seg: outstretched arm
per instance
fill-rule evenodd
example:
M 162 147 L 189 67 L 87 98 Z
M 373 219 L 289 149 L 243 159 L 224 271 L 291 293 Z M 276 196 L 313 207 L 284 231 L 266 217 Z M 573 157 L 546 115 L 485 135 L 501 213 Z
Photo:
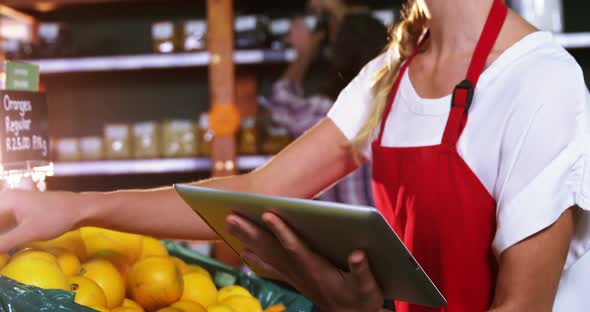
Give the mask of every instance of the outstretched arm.
M 98 226 L 117 230 L 150 235 L 162 238 L 193 239 L 216 239 L 215 233 L 176 195 L 172 187 L 165 187 L 160 189 L 119 191 L 107 193 L 29 192 L 6 191 L 1 194 L 0 211 L 0 253 L 27 242 L 53 238 L 69 230 L 82 226 Z M 193 183 L 199 186 L 272 195 L 302 198 L 309 198 L 313 197 L 356 168 L 347 140 L 340 131 L 329 119 L 325 119 L 285 149 L 264 166 L 248 174 L 207 180 Z

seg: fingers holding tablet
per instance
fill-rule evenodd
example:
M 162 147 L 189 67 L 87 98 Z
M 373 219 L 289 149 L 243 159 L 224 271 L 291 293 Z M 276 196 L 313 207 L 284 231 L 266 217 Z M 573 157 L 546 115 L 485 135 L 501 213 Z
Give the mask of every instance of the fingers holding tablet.
M 243 242 L 246 247 L 245 251 L 241 255 L 245 261 L 267 271 L 271 274 L 281 276 L 283 280 L 304 293 L 310 299 L 325 310 L 352 311 L 366 311 L 377 310 L 383 304 L 383 293 L 379 287 L 371 271 L 367 255 L 362 251 L 354 251 L 349 258 L 349 272 L 345 272 L 336 267 L 325 258 L 312 251 L 302 239 L 277 215 L 270 213 L 264 213 L 261 219 L 270 231 L 265 230 L 245 218 L 235 215 L 230 215 L 227 219 L 229 232 Z

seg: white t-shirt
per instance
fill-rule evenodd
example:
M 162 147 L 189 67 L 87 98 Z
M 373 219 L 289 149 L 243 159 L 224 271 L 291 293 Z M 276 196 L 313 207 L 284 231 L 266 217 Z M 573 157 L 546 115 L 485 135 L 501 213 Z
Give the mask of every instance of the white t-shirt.
M 579 65 L 553 38 L 549 32 L 536 32 L 527 36 L 507 50 L 486 69 L 479 80 L 466 127 L 458 143 L 458 152 L 497 202 L 497 230 L 493 245 L 494 252 L 498 255 L 515 244 L 553 224 L 566 209 L 578 204 L 584 211 L 578 214 L 575 236 L 571 244 L 564 272 L 578 278 L 562 278 L 555 311 L 582 311 L 582 306 L 563 306 L 565 298 L 577 291 L 590 305 L 590 254 L 590 174 L 590 97 Z M 436 99 L 421 98 L 416 92 L 406 70 L 391 113 L 387 116 L 382 145 L 392 147 L 426 146 L 440 144 L 450 108 L 451 95 Z M 355 136 L 368 117 L 371 99 L 371 84 L 377 71 L 386 65 L 388 54 L 383 54 L 368 64 L 340 95 L 328 116 L 350 141 Z M 370 160 L 370 145 L 363 152 Z M 580 261 L 586 255 L 586 261 Z

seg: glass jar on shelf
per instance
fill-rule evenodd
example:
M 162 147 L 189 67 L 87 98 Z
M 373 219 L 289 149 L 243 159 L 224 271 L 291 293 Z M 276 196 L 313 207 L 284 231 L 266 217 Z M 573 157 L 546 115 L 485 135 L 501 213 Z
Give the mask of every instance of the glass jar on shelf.
M 206 21 L 202 20 L 188 20 L 183 23 L 183 51 L 188 52 L 203 51 L 207 49 L 207 25 Z
M 286 128 L 273 125 L 267 126 L 267 133 L 266 138 L 262 145 L 262 151 L 264 154 L 273 155 L 278 153 L 293 141 L 291 136 Z
M 209 113 L 202 113 L 199 118 L 198 131 L 197 135 L 200 141 L 199 152 L 201 156 L 207 157 L 211 156 L 212 148 L 212 144 L 214 137 L 214 132 L 210 129 L 209 120 Z
M 252 155 L 257 154 L 258 150 L 258 146 L 259 140 L 258 130 L 256 126 L 256 117 L 244 117 L 241 122 L 241 128 L 239 134 L 239 140 L 238 153 L 241 155 Z
M 153 49 L 155 53 L 165 54 L 177 52 L 179 45 L 179 38 L 177 28 L 173 22 L 169 21 L 164 21 L 152 24 L 152 39 Z
M 130 127 L 126 124 L 107 124 L 104 128 L 105 151 L 105 155 L 107 159 L 111 160 L 130 159 L 132 156 Z
M 79 139 L 79 144 L 80 156 L 81 160 L 88 161 L 92 161 L 101 160 L 104 158 L 103 141 L 101 137 L 95 136 L 86 136 L 88 137 L 83 137 Z
M 160 151 L 160 142 L 158 126 L 157 122 L 149 121 L 137 123 L 133 125 L 133 155 L 135 159 L 146 159 L 155 158 L 159 157 Z
M 245 16 L 237 16 L 234 22 L 235 38 L 235 42 L 234 44 L 236 49 L 263 49 L 270 46 L 271 36 L 270 25 L 271 23 L 269 17 L 258 15 L 249 15 Z
M 60 161 L 67 162 L 80 161 L 80 154 L 79 143 L 77 138 L 61 138 L 56 140 L 56 149 L 55 147 L 57 159 Z
M 169 158 L 184 157 L 196 157 L 198 154 L 199 142 L 195 123 L 190 120 L 170 120 L 164 122 L 162 126 L 162 155 Z

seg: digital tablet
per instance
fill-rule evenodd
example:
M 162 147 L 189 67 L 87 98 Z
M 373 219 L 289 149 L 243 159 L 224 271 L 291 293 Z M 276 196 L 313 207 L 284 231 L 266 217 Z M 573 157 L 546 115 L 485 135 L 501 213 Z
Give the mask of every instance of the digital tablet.
M 239 255 L 244 249 L 243 243 L 227 232 L 226 217 L 233 212 L 240 215 L 268 230 L 261 217 L 264 212 L 270 211 L 282 218 L 315 252 L 325 257 L 335 265 L 346 271 L 349 254 L 358 249 L 366 251 L 372 271 L 387 299 L 398 300 L 431 307 L 446 306 L 446 300 L 380 213 L 376 208 L 318 201 L 268 196 L 246 193 L 224 191 L 181 184 L 174 187 L 188 205 Z M 245 263 L 257 274 L 263 277 L 270 277 L 267 273 L 253 265 Z

